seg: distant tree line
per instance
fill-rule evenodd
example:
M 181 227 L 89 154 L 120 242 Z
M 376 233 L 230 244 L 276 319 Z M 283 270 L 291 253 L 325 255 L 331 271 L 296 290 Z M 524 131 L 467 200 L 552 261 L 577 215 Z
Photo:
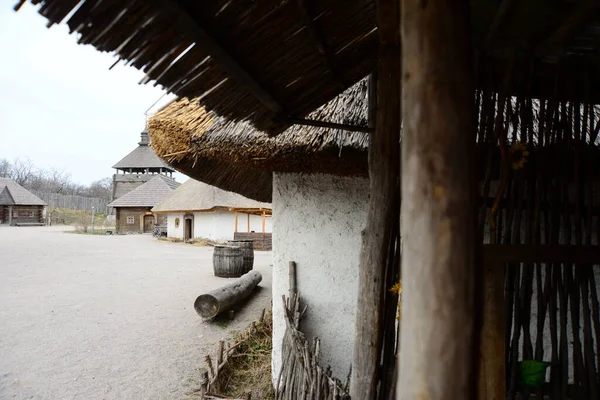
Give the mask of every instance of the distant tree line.
M 50 193 L 56 193 L 66 195 L 74 195 L 99 198 L 110 201 L 112 197 L 112 179 L 108 177 L 93 182 L 89 185 L 82 185 L 73 182 L 70 173 L 55 168 L 45 169 L 37 167 L 30 159 L 23 159 L 17 158 L 12 161 L 5 159 L 0 159 L 0 177 L 10 178 L 20 185 L 29 190 L 33 190 Z

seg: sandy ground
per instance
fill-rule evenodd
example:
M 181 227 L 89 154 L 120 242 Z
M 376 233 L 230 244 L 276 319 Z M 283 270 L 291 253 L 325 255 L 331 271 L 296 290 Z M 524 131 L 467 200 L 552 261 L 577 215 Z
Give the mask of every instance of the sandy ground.
M 202 367 L 205 353 L 213 352 L 219 339 L 229 337 L 233 330 L 240 330 L 259 317 L 261 310 L 269 306 L 271 293 L 271 252 L 255 252 L 255 268 L 263 274 L 261 288 L 230 322 L 203 322 L 193 309 L 193 302 L 199 294 L 222 285 L 229 281 L 212 275 L 212 249 L 156 241 L 149 235 L 121 236 L 89 236 L 63 233 L 60 227 L 0 227 L 0 399 L 184 399 L 197 380 L 197 368 Z

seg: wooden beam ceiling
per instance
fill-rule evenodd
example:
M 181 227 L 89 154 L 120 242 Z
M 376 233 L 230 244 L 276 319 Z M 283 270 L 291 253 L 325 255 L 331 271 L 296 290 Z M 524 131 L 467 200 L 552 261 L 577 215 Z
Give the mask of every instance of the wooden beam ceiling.
M 284 112 L 284 107 L 250 74 L 246 71 L 232 55 L 194 20 L 178 3 L 166 0 L 153 0 L 165 10 L 172 13 L 176 18 L 179 25 L 190 34 L 190 37 L 198 44 L 228 72 L 232 78 L 241 84 L 266 107 L 275 113 L 280 113 Z
M 487 50 L 493 43 L 495 39 L 497 33 L 500 27 L 506 19 L 511 8 L 515 2 L 514 0 L 503 0 L 498 9 L 494 17 L 494 18 L 484 42 L 484 46 Z
M 583 0 L 567 18 L 563 22 L 559 28 L 544 42 L 535 50 L 535 57 L 542 58 L 552 54 L 564 46 L 577 30 L 584 27 L 590 19 L 594 17 L 598 8 L 598 0 Z
M 315 120 L 299 118 L 289 118 L 285 121 L 291 124 L 311 126 L 328 128 L 335 129 L 339 129 L 347 131 L 356 132 L 373 133 L 375 128 L 371 127 L 363 127 L 355 125 L 352 125 L 337 123 Z

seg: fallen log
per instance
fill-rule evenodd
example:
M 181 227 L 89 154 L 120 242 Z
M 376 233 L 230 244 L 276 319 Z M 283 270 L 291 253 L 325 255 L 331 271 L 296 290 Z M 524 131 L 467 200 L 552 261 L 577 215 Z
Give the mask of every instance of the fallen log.
M 236 304 L 248 297 L 254 289 L 262 280 L 262 275 L 257 270 L 252 270 L 242 276 L 234 282 L 205 294 L 198 296 L 194 303 L 194 308 L 199 315 L 206 319 L 215 317 L 222 312 L 226 311 Z

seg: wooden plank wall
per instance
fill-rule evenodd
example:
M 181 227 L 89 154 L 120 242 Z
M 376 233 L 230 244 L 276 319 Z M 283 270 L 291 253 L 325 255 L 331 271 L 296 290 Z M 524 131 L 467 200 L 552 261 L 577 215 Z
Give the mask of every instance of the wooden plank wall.
M 236 232 L 234 235 L 234 240 L 253 240 L 254 244 L 254 249 L 262 251 L 268 251 L 272 250 L 272 233 L 253 233 Z
M 44 206 L 12 206 L 12 210 L 13 214 L 11 222 L 13 225 L 17 223 L 44 223 L 43 214 Z M 33 217 L 28 216 L 30 211 L 33 211 Z M 8 213 L 6 213 L 7 223 L 8 221 Z
M 117 233 L 142 233 L 143 225 L 143 217 L 146 212 L 150 210 L 149 208 L 143 208 L 123 207 L 121 208 L 117 208 Z M 130 216 L 134 216 L 134 220 L 133 224 L 128 224 L 126 219 Z

